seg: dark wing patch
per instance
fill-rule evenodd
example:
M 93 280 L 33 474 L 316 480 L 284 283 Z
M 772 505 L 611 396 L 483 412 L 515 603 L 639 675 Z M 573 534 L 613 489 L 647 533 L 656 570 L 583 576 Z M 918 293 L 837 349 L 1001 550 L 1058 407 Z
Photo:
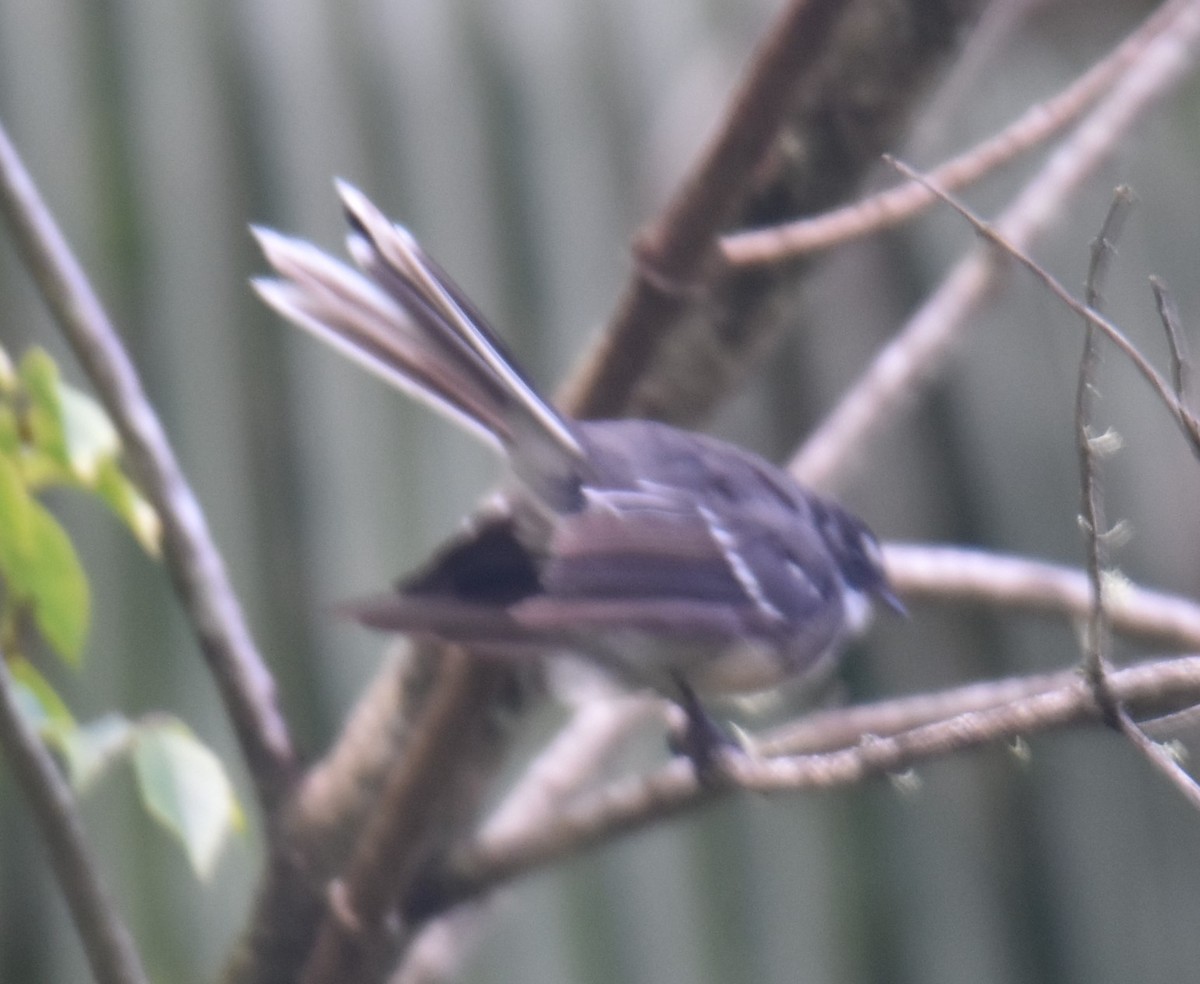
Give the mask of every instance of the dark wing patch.
M 397 585 L 398 593 L 414 597 L 455 599 L 464 603 L 488 606 L 506 606 L 540 591 L 540 583 L 535 561 L 517 538 L 512 517 L 504 515 L 492 518 L 448 542 L 426 566 Z

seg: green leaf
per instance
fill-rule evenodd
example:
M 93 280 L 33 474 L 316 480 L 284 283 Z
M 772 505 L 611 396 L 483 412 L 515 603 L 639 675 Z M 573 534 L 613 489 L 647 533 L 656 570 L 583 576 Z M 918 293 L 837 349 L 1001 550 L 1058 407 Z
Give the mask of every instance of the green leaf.
M 18 703 L 22 712 L 38 731 L 44 735 L 50 732 L 73 730 L 76 726 L 73 715 L 46 678 L 25 657 L 13 657 L 8 660 L 8 667 L 14 681 Z
M 82 482 L 91 485 L 101 464 L 115 461 L 121 449 L 119 435 L 101 405 L 89 395 L 66 384 L 58 386 L 58 398 L 66 447 L 72 468 Z
M 96 493 L 131 531 L 144 550 L 153 557 L 159 557 L 161 544 L 161 524 L 158 514 L 120 469 L 115 459 L 110 458 L 100 463 L 96 474 L 94 488 Z
M 19 590 L 24 559 L 29 554 L 32 535 L 30 515 L 33 501 L 22 482 L 15 465 L 8 457 L 0 456 L 0 575 L 8 582 L 10 590 Z
M 205 879 L 210 875 L 220 851 L 232 831 L 241 828 L 244 820 L 231 783 L 219 759 L 184 725 L 175 719 L 158 717 L 149 720 L 139 728 L 134 747 L 134 765 L 140 793 L 149 813 L 180 841 L 198 877 Z
M 129 750 L 136 733 L 135 725 L 122 715 L 111 712 L 85 725 L 51 729 L 44 734 L 62 756 L 73 788 L 80 793 L 86 792 L 95 782 L 118 758 Z
M 0 401 L 0 453 L 14 459 L 21 447 L 20 429 L 16 413 L 13 407 L 7 403 Z
M 34 499 L 31 503 L 34 558 L 28 569 L 25 584 L 33 606 L 33 615 L 39 630 L 48 643 L 72 665 L 80 662 L 90 622 L 90 592 L 87 578 L 69 537 L 51 513 Z
M 87 579 L 69 538 L 55 518 L 25 490 L 14 466 L 6 459 L 0 456 L 0 571 L 15 603 L 30 605 L 38 629 L 49 644 L 67 661 L 78 664 L 86 638 L 90 616 L 90 594 Z
M 45 350 L 35 346 L 28 350 L 20 362 L 18 373 L 30 403 L 27 415 L 28 429 L 34 447 L 62 465 L 69 466 L 70 460 L 62 407 L 60 378 L 57 366 Z
M 98 496 L 133 533 L 143 548 L 154 557 L 160 552 L 161 525 L 157 514 L 120 467 L 120 436 L 100 403 L 85 392 L 62 382 L 57 366 L 44 350 L 34 347 L 21 360 L 18 380 L 25 399 L 15 401 L 0 388 L 0 453 L 7 452 L 17 466 L 23 483 L 31 493 L 50 486 L 81 488 Z

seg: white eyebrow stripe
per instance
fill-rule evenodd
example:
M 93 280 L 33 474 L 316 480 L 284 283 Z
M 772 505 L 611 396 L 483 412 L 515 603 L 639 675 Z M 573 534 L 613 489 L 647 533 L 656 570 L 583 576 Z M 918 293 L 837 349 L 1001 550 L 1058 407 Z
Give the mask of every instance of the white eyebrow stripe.
M 736 537 L 721 523 L 717 515 L 711 510 L 702 506 L 697 506 L 698 512 L 705 521 L 708 531 L 719 548 L 732 573 L 745 593 L 764 614 L 777 621 L 785 621 L 785 616 L 766 596 L 758 579 L 748 565 L 738 549 Z

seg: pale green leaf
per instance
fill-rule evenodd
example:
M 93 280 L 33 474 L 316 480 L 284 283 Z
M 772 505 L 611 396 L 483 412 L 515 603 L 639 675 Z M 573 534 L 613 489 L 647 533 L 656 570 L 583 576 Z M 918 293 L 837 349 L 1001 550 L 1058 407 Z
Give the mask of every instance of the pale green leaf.
M 179 839 L 198 877 L 205 879 L 210 875 L 220 851 L 232 832 L 242 826 L 243 818 L 232 785 L 219 759 L 183 724 L 171 718 L 154 718 L 139 727 L 134 746 L 134 765 L 140 793 L 149 813 Z
M 45 735 L 62 756 L 72 786 L 79 792 L 86 792 L 92 785 L 120 756 L 128 751 L 136 732 L 135 726 L 125 717 L 116 713 L 110 713 L 84 725 L 52 729 Z
M 159 556 L 161 543 L 161 524 L 158 514 L 142 495 L 133 483 L 120 469 L 115 459 L 107 459 L 99 464 L 95 477 L 94 488 L 96 493 L 129 529 L 147 553 L 155 557 Z
M 66 731 L 76 728 L 75 720 L 64 702 L 46 678 L 24 657 L 13 657 L 8 660 L 8 668 L 14 682 L 19 706 L 26 719 L 43 735 L 53 731 Z
M 88 485 L 92 484 L 102 463 L 116 460 L 121 447 L 118 433 L 101 405 L 89 395 L 66 384 L 61 384 L 57 390 L 67 451 L 72 468 L 80 481 Z

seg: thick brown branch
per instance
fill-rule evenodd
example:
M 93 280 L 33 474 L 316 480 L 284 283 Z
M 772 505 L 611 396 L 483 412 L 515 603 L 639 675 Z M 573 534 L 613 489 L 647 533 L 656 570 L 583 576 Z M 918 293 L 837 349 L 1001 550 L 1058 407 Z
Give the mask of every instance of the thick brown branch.
M 1009 125 L 963 153 L 928 171 L 931 182 L 950 191 L 960 190 L 1035 147 L 1074 122 L 1129 69 L 1149 43 L 1172 24 L 1173 19 L 1190 0 L 1171 0 L 1156 10 L 1103 59 L 1092 66 L 1055 96 L 1032 106 Z M 763 228 L 730 233 L 722 237 L 720 246 L 725 262 L 734 268 L 787 262 L 895 226 L 922 213 L 938 200 L 923 183 L 911 180 L 831 212 Z
M 496 700 L 496 688 L 503 685 L 507 672 L 503 667 L 493 670 L 460 648 L 446 647 L 441 654 L 438 682 L 402 758 L 395 763 L 383 791 L 357 843 L 344 876 L 331 886 L 328 908 L 302 979 L 307 984 L 346 984 L 380 979 L 405 941 L 400 901 L 410 898 L 417 879 L 458 828 L 453 821 L 464 798 L 478 799 L 478 792 L 464 787 L 464 770 L 486 721 L 478 709 Z
M 634 384 L 654 353 L 663 334 L 703 287 L 713 260 L 717 234 L 726 226 L 750 192 L 753 172 L 771 146 L 790 109 L 799 78 L 814 65 L 844 4 L 841 0 L 793 0 L 766 39 L 725 116 L 726 122 L 660 218 L 640 235 L 635 247 L 635 274 L 598 352 L 576 384 L 569 405 L 581 417 L 612 417 L 623 413 Z

